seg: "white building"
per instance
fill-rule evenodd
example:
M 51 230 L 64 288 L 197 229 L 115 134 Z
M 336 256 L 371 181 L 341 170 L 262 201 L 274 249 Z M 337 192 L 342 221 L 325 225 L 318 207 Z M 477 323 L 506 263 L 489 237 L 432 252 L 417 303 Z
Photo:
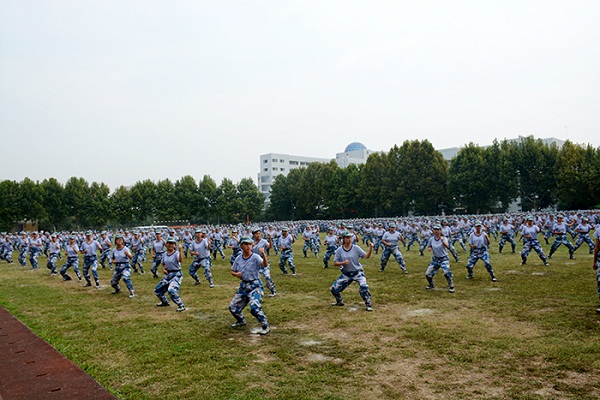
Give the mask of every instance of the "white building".
M 258 186 L 261 192 L 265 197 L 267 204 L 269 201 L 271 187 L 275 179 L 279 175 L 287 176 L 290 170 L 302 167 L 307 167 L 311 162 L 330 163 L 331 159 L 300 156 L 276 153 L 268 153 L 260 156 L 260 171 L 258 174 Z M 343 153 L 336 153 L 336 161 L 339 167 L 344 168 L 351 164 L 364 164 L 369 156 L 373 151 L 367 149 L 364 144 L 358 142 L 354 142 L 347 145 Z
M 302 167 L 307 167 L 311 162 L 327 163 L 331 161 L 331 159 L 297 156 L 287 154 L 271 153 L 260 155 L 260 163 L 261 169 L 258 175 L 258 187 L 268 202 L 270 194 L 271 186 L 277 176 L 282 175 L 287 176 L 290 170 Z

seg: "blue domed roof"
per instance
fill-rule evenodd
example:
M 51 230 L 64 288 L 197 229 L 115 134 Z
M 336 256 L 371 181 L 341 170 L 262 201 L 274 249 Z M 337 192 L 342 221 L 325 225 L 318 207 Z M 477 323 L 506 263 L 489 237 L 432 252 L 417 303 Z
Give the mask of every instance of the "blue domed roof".
M 352 142 L 345 148 L 345 152 L 349 152 L 353 151 L 366 149 L 366 146 L 363 144 L 359 142 Z

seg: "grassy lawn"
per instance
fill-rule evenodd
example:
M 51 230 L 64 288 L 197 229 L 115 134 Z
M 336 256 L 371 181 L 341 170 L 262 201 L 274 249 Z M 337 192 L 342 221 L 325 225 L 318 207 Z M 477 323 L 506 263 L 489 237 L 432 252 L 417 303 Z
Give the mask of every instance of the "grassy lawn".
M 186 271 L 192 258 L 184 259 L 185 272 L 181 295 L 189 311 L 176 314 L 174 306 L 156 309 L 153 288 L 157 282 L 150 274 L 131 276 L 138 296 L 130 300 L 124 293 L 114 296 L 109 284 L 111 270 L 99 270 L 102 289 L 85 288 L 77 281 L 63 282 L 61 276 L 50 276 L 43 255 L 37 272 L 16 265 L 0 264 L 0 304 L 121 399 L 289 399 L 508 398 L 527 399 L 558 398 L 595 399 L 600 397 L 600 383 L 597 372 L 600 367 L 600 316 L 593 312 L 598 305 L 592 259 L 585 245 L 578 250 L 576 260 L 569 260 L 567 248 L 561 247 L 546 268 L 533 252 L 526 267 L 520 267 L 520 254 L 498 253 L 496 242 L 492 239 L 491 260 L 500 282 L 492 283 L 480 260 L 476 267 L 474 280 L 465 280 L 467 255 L 459 248 L 461 263 L 451 263 L 457 293 L 450 294 L 441 271 L 435 276 L 436 290 L 426 291 L 424 273 L 430 257 L 421 257 L 417 250 L 403 251 L 410 274 L 403 275 L 393 257 L 384 273 L 378 273 L 380 254 L 363 262 L 373 298 L 374 312 L 366 313 L 355 283 L 343 293 L 346 307 L 330 307 L 333 298 L 328 289 L 340 273 L 336 268 L 322 269 L 322 259 L 302 257 L 300 242 L 294 247 L 299 276 L 281 276 L 276 255 L 270 256 L 272 274 L 279 296 L 264 299 L 263 306 L 273 331 L 265 338 L 251 332 L 259 326 L 246 308 L 248 327 L 236 330 L 229 327 L 234 320 L 226 309 L 239 283 L 229 272 L 229 262 L 218 259 L 213 266 L 216 288 L 209 289 L 206 281 L 196 287 Z

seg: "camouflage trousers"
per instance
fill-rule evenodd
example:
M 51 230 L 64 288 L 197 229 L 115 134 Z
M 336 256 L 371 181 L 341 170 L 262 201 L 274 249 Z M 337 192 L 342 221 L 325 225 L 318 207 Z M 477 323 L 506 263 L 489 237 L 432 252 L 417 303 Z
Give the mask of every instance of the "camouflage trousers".
M 353 273 L 343 272 L 331 286 L 330 291 L 338 303 L 342 302 L 342 298 L 341 294 L 352 282 L 356 282 L 359 286 L 358 290 L 361 297 L 364 301 L 366 306 L 371 306 L 371 296 L 364 271 L 360 270 Z
M 239 287 L 230 303 L 228 309 L 238 323 L 245 323 L 246 321 L 243 314 L 243 310 L 249 303 L 250 307 L 250 312 L 264 328 L 269 326 L 267 318 L 262 309 L 262 299 L 264 295 L 264 288 L 260 279 L 249 281 L 241 281 Z

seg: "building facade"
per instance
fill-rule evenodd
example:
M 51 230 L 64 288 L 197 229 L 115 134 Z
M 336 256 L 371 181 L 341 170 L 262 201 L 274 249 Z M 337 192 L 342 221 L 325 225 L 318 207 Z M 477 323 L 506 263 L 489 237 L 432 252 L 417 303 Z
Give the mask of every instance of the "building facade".
M 275 179 L 279 175 L 287 176 L 290 170 L 297 168 L 307 167 L 311 162 L 328 163 L 333 159 L 300 156 L 277 153 L 268 153 L 260 156 L 260 171 L 258 174 L 258 185 L 260 192 L 265 196 L 265 200 L 268 205 L 270 195 L 271 187 Z M 343 152 L 336 154 L 336 161 L 339 167 L 344 168 L 352 164 L 359 165 L 365 163 L 368 157 L 373 151 L 367 149 L 364 144 L 357 142 L 353 142 L 348 145 Z

